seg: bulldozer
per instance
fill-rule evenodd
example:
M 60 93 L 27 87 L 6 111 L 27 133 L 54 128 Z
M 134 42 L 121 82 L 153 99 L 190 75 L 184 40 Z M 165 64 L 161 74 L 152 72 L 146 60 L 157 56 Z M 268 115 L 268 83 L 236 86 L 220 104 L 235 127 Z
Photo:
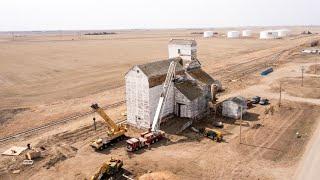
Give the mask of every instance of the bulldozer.
M 223 136 L 221 132 L 220 131 L 209 128 L 206 127 L 206 128 L 199 129 L 199 131 L 202 135 L 211 139 L 215 141 L 220 142 L 223 140 Z
M 107 126 L 108 130 L 107 129 L 108 136 L 104 138 L 99 138 L 93 141 L 90 145 L 90 146 L 96 150 L 101 150 L 105 149 L 110 146 L 117 142 L 125 139 L 126 138 L 125 134 L 127 131 L 126 125 L 122 124 L 117 125 L 104 111 L 98 104 L 92 104 L 91 107 L 94 111 L 98 113 L 104 120 Z
M 113 159 L 111 158 L 109 162 L 104 162 L 99 169 L 91 178 L 91 180 L 109 180 L 114 179 L 117 174 L 122 170 L 123 162 L 123 161 L 117 159 Z

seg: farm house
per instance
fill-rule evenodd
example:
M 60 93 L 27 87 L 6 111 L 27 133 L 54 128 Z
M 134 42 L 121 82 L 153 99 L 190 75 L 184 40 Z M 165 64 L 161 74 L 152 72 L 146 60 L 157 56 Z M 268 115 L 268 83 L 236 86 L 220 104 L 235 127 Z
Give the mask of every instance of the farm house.
M 176 79 L 172 84 L 165 104 L 161 116 L 162 119 L 168 119 L 173 116 L 194 119 L 200 119 L 205 115 L 209 109 L 208 104 L 213 99 L 212 88 L 216 81 L 205 72 L 202 70 L 201 65 L 197 57 L 196 41 L 192 40 L 180 40 L 174 39 L 170 41 L 168 46 L 169 58 L 162 60 L 134 66 L 127 73 L 125 77 L 126 87 L 127 117 L 127 123 L 133 126 L 144 129 L 149 128 L 151 125 L 162 89 L 162 85 L 166 77 L 170 62 L 175 61 L 177 62 L 176 71 Z

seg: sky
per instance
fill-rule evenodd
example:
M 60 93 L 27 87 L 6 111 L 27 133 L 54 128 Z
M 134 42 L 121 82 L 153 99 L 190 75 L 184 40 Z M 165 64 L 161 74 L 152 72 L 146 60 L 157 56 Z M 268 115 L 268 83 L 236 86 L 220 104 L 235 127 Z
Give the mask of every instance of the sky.
M 221 27 L 256 26 L 273 26 L 296 25 L 320 25 L 320 0 L 217 0 L 117 0 L 0 0 L 0 31 L 20 31 L 43 30 L 79 30 L 102 29 L 135 29 L 168 28 L 190 28 Z

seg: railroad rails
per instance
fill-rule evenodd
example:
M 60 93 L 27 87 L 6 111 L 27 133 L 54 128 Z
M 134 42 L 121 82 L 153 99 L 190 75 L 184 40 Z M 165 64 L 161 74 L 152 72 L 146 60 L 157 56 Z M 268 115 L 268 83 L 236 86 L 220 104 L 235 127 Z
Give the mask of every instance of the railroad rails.
M 268 65 L 276 63 L 279 59 L 283 53 L 293 50 L 299 47 L 298 45 L 297 47 L 288 49 L 269 55 L 263 57 L 255 58 L 246 62 L 233 65 L 223 69 L 210 73 L 210 75 L 223 81 L 236 79 L 263 69 Z M 48 123 L 35 128 L 32 128 L 18 133 L 1 138 L 0 137 L 0 142 L 4 142 L 16 138 L 33 133 L 44 129 L 68 122 L 76 119 L 82 117 L 86 116 L 93 113 L 92 111 L 88 111 L 88 112 L 78 114 L 64 118 L 60 120 Z M 119 106 L 123 104 L 125 104 L 125 100 L 123 100 L 103 107 L 101 108 L 106 109 Z M 124 119 L 123 121 L 117 123 L 121 123 L 125 121 Z
M 227 68 L 216 71 L 215 72 L 210 74 L 211 75 L 216 78 L 221 80 L 230 80 L 239 78 L 249 74 L 251 74 L 259 70 L 266 68 L 271 64 L 273 64 L 277 62 L 281 56 L 286 50 L 283 50 L 283 51 L 270 55 L 259 58 L 255 58 L 249 61 L 230 66 Z
M 87 111 L 89 112 L 80 113 L 64 118 L 60 120 L 48 123 L 40 126 L 23 131 L 12 135 L 7 136 L 3 138 L 0 138 L 0 142 L 3 142 L 26 135 L 39 131 L 44 129 L 68 122 L 94 113 L 93 111 Z M 102 107 L 104 109 L 106 109 L 120 106 L 126 102 L 124 101 L 125 100 L 121 101 Z M 116 123 L 123 123 L 125 120 L 121 121 Z

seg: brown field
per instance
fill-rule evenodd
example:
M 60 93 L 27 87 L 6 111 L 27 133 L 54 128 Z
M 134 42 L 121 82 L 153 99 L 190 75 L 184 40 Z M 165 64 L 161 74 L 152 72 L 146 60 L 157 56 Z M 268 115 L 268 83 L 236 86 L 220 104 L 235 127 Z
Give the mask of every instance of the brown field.
M 32 166 L 26 167 L 21 165 L 23 157 L 3 157 L 0 161 L 0 179 L 12 178 L 17 179 L 54 179 L 59 176 L 69 179 L 82 179 L 89 178 L 101 163 L 111 157 L 121 158 L 126 163 L 124 167 L 133 178 L 143 175 L 141 179 L 259 179 L 289 179 L 293 174 L 317 123 L 320 113 L 318 95 L 318 75 L 307 71 L 304 89 L 298 88 L 299 67 L 303 65 L 311 70 L 320 60 L 319 56 L 304 57 L 300 52 L 311 40 L 320 38 L 318 34 L 310 35 L 299 35 L 305 27 L 291 27 L 293 35 L 282 39 L 270 40 L 257 40 L 257 32 L 263 28 L 254 28 L 255 35 L 251 38 L 227 39 L 221 35 L 226 29 L 218 29 L 220 36 L 207 39 L 190 33 L 202 30 L 155 30 L 115 31 L 119 34 L 106 36 L 79 36 L 77 32 L 72 32 L 57 34 L 16 34 L 14 40 L 8 35 L 0 34 L 0 129 L 0 138 L 83 112 L 87 112 L 91 103 L 96 102 L 105 106 L 125 99 L 124 84 L 124 75 L 133 65 L 167 58 L 167 44 L 170 38 L 183 38 L 196 39 L 198 44 L 198 57 L 204 69 L 215 78 L 222 80 L 226 91 L 220 95 L 221 99 L 234 94 L 239 94 L 248 97 L 258 94 L 270 98 L 273 106 L 277 104 L 279 81 L 282 80 L 286 95 L 281 108 L 277 108 L 274 115 L 264 114 L 265 108 L 261 106 L 254 107 L 245 118 L 252 125 L 259 123 L 264 125 L 257 129 L 244 126 L 243 144 L 239 146 L 239 128 L 233 124 L 226 124 L 226 131 L 230 132 L 226 137 L 226 143 L 217 144 L 188 130 L 179 135 L 168 133 L 168 139 L 135 155 L 127 154 L 124 149 L 124 141 L 113 148 L 96 154 L 88 145 L 92 139 L 101 135 L 105 135 L 103 122 L 98 122 L 98 133 L 92 129 L 92 115 L 82 117 L 70 122 L 2 143 L 1 152 L 12 145 L 24 146 L 30 142 L 37 147 L 46 146 L 46 155 Z M 125 104 L 106 110 L 113 119 L 124 119 L 120 114 L 125 111 Z M 259 75 L 260 70 L 271 65 L 277 71 L 264 79 Z M 210 126 L 210 119 L 194 126 Z M 301 139 L 295 139 L 296 130 L 304 134 Z M 320 32 L 320 28 L 314 26 L 311 32 Z M 137 132 L 130 130 L 129 135 L 137 136 Z M 11 174 L 16 169 L 22 170 L 19 174 Z M 275 54 L 279 54 L 278 60 L 273 61 Z

